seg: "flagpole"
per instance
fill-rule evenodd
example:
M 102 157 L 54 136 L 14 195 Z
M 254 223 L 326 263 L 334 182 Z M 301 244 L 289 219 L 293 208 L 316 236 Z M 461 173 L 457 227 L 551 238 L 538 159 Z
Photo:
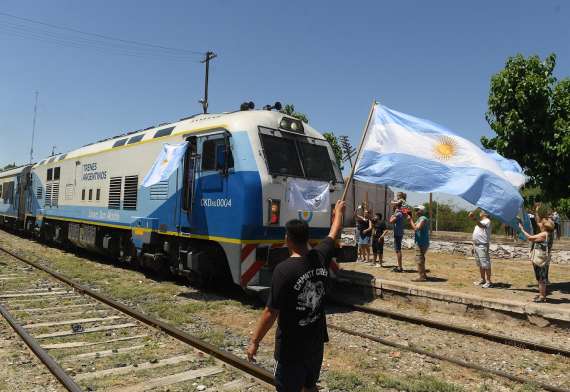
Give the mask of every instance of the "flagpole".
M 364 142 L 374 110 L 374 106 L 378 103 L 373 99 L 369 113 L 368 118 L 366 122 L 363 130 L 362 135 L 357 152 L 355 156 L 354 164 L 352 166 L 351 171 L 341 198 L 340 200 L 344 201 L 346 198 L 348 190 L 350 186 L 353 181 L 356 165 L 358 161 Z M 354 208 L 356 208 L 356 200 L 353 200 Z

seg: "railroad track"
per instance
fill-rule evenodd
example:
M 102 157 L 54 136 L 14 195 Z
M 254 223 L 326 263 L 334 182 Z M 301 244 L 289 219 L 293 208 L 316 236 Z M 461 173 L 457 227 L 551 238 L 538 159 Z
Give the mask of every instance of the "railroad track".
M 273 377 L 271 373 L 234 355 L 224 351 L 171 325 L 152 318 L 103 295 L 97 291 L 80 285 L 42 265 L 0 247 L 0 313 L 34 353 L 67 390 L 76 392 L 101 390 L 117 392 L 135 392 L 166 388 L 170 391 L 266 391 L 273 383 Z
M 521 339 L 506 336 L 441 322 L 421 317 L 412 316 L 397 312 L 353 304 L 336 298 L 331 302 L 342 308 L 347 308 L 354 312 L 422 326 L 441 331 L 449 332 L 463 336 L 470 336 L 511 347 L 518 350 L 529 350 L 542 353 L 570 357 L 570 350 Z M 456 357 L 438 353 L 438 350 L 423 344 L 412 344 L 408 342 L 398 341 L 375 335 L 354 326 L 365 324 L 352 321 L 350 328 L 332 323 L 329 318 L 328 328 L 346 334 L 358 337 L 400 350 L 411 352 L 454 364 L 458 366 L 475 370 L 486 374 L 490 374 L 523 384 L 532 383 L 545 390 L 555 392 L 570 392 L 570 389 L 562 386 L 553 385 L 543 382 L 529 379 L 529 377 L 514 374 L 478 364 L 474 361 L 468 361 Z

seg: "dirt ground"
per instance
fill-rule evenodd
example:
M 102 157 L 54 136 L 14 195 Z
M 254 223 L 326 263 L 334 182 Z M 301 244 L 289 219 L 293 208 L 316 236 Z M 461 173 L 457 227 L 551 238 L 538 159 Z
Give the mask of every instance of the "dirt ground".
M 453 291 L 459 293 L 465 293 L 493 299 L 504 299 L 525 302 L 530 301 L 539 293 L 531 262 L 525 259 L 492 259 L 492 279 L 495 288 L 484 289 L 473 284 L 480 276 L 473 257 L 467 256 L 427 252 L 426 263 L 430 280 L 428 282 L 412 283 L 419 286 Z M 385 247 L 384 254 L 384 267 L 375 267 L 368 263 L 359 262 L 342 264 L 340 268 L 366 273 L 385 280 L 408 282 L 417 277 L 414 250 L 403 250 L 403 257 L 404 273 L 396 273 L 391 270 L 396 264 L 395 252 L 391 249 Z M 551 264 L 549 275 L 550 303 L 540 305 L 547 307 L 561 307 L 570 309 L 570 265 L 560 264 Z
M 165 279 L 138 271 L 115 266 L 90 257 L 83 257 L 17 237 L 0 231 L 0 244 L 43 262 L 82 283 L 99 289 L 104 293 L 133 307 L 178 326 L 185 330 L 243 358 L 250 335 L 260 314 L 260 307 L 247 298 L 235 297 L 230 300 L 227 296 L 197 290 L 170 279 Z M 523 391 L 528 392 L 541 390 L 530 384 L 516 384 L 500 378 L 483 374 L 423 356 L 393 349 L 361 338 L 353 337 L 331 330 L 330 335 L 331 340 L 326 349 L 321 380 L 322 390 L 333 392 L 409 391 L 420 392 Z M 569 385 L 568 380 L 560 366 L 568 363 L 556 356 L 536 356 L 526 353 L 517 362 L 509 360 L 500 347 L 485 349 L 483 360 L 488 359 L 485 363 L 531 376 L 536 371 L 540 371 L 540 379 L 548 378 L 549 372 L 557 376 L 552 381 L 559 385 Z M 331 315 L 331 321 L 353 326 L 375 334 L 400 341 L 422 342 L 422 336 L 429 334 L 435 342 L 438 338 L 434 332 L 423 328 L 395 326 L 385 320 L 365 318 L 358 314 L 347 313 Z M 447 354 L 468 358 L 479 355 L 481 342 L 466 340 L 455 347 L 456 340 L 440 337 L 442 347 L 432 346 L 433 350 L 445 350 Z M 272 369 L 273 329 L 261 344 L 258 363 L 268 369 Z M 439 276 L 444 273 L 428 264 L 433 270 L 432 274 Z M 500 323 L 489 324 L 491 329 L 500 329 Z M 412 307 L 405 309 L 411 314 L 420 313 Z M 402 278 L 411 278 L 413 274 L 401 274 Z M 412 260 L 410 254 L 406 254 L 407 260 Z M 494 357 L 493 350 L 497 350 L 496 361 Z M 360 268 L 374 268 L 366 266 L 356 266 Z M 543 334 L 550 333 L 548 327 Z

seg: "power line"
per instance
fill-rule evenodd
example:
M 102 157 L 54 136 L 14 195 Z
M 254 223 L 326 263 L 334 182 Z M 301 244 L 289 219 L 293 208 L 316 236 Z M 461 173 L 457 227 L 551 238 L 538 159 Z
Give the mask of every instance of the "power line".
M 55 29 L 93 37 L 108 41 L 120 42 L 124 44 L 138 46 L 138 48 L 130 48 L 133 49 L 145 49 L 147 50 L 152 49 L 165 52 L 164 54 L 171 52 L 171 54 L 186 55 L 204 55 L 204 52 L 190 50 L 170 47 L 166 46 L 119 38 L 96 33 L 88 32 L 76 29 L 39 21 L 2 12 L 0 12 L 0 16 L 4 16 L 10 18 L 30 23 L 36 25 L 43 25 Z M 108 44 L 111 42 L 100 41 L 101 44 Z

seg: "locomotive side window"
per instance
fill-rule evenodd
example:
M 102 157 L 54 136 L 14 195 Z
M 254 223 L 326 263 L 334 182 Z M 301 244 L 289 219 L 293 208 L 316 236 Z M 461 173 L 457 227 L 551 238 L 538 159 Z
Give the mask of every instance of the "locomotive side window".
M 221 161 L 220 159 L 228 150 L 227 163 L 227 168 L 234 168 L 234 162 L 233 155 L 231 151 L 226 145 L 226 138 L 217 138 L 204 141 L 202 148 L 202 171 L 212 171 L 216 170 L 221 169 L 217 163 Z

